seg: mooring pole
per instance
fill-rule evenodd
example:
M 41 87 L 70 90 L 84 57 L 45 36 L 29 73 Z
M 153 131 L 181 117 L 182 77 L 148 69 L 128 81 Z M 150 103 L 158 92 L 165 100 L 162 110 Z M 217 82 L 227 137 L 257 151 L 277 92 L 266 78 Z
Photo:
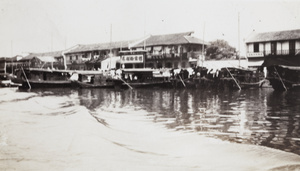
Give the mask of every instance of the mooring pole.
M 277 70 L 275 66 L 274 67 L 274 68 L 283 86 L 285 90 L 286 92 L 287 90 L 287 89 L 284 83 Z
M 29 89 L 31 89 L 31 85 L 30 84 L 24 71 L 23 67 L 21 67 L 26 80 L 29 87 Z
M 133 89 L 132 86 L 131 86 L 124 80 L 120 77 L 120 80 L 124 82 L 129 88 Z
M 180 75 L 178 75 L 184 87 L 186 87 L 186 86 Z
M 241 88 L 237 82 L 236 80 L 226 66 L 226 69 L 229 73 L 235 82 L 239 89 L 240 91 L 241 89 Z

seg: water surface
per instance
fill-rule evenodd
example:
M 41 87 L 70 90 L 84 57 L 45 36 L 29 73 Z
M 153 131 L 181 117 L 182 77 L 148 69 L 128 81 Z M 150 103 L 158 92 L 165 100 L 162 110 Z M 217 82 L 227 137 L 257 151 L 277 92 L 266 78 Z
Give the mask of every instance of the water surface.
M 218 92 L 210 90 L 141 89 L 129 90 L 99 89 L 38 89 L 27 92 L 21 92 L 16 89 L 0 89 L 0 170 L 254 170 L 285 169 L 294 170 L 299 169 L 300 157 L 300 141 L 299 134 L 300 112 L 300 92 L 295 91 L 281 92 L 275 92 L 271 89 L 266 89 Z

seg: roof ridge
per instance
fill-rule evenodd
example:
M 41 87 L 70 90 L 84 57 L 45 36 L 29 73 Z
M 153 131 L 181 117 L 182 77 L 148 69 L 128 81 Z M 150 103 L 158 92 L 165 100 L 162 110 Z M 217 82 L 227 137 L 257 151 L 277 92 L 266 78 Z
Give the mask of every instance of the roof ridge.
M 276 31 L 264 32 L 258 32 L 255 34 L 260 34 L 273 33 L 286 32 L 296 31 L 300 31 L 300 29 L 292 29 L 288 30 L 284 30 L 278 31 L 280 30 Z
M 136 41 L 136 39 L 131 39 L 133 40 L 123 40 L 117 41 L 107 42 L 97 43 L 83 44 L 78 44 L 84 46 L 85 46 L 100 45 L 112 43 L 112 44 L 115 43 L 127 42 Z
M 191 42 L 186 38 L 188 36 L 184 35 L 186 36 L 183 36 L 185 40 L 189 43 Z M 190 35 L 190 37 L 191 37 L 191 36 Z
M 152 35 L 150 36 L 167 36 L 172 35 L 185 34 L 189 34 L 187 33 L 191 34 L 195 32 L 193 31 L 189 31 L 185 32 L 173 33 L 166 34 L 162 34 Z

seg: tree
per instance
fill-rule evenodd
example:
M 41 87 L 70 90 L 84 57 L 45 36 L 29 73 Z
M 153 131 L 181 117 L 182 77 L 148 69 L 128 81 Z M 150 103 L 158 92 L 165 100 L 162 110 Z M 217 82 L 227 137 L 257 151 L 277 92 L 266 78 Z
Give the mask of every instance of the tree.
M 229 45 L 227 41 L 218 39 L 209 43 L 211 44 L 207 47 L 206 52 L 206 58 L 209 59 L 217 59 L 232 58 L 236 57 L 236 48 L 233 47 Z

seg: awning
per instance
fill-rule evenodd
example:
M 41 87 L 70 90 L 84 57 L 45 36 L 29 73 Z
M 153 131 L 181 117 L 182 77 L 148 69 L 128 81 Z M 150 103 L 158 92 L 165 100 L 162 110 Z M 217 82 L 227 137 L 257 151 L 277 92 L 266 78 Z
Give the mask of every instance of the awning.
M 101 70 L 106 70 L 114 68 L 116 68 L 116 64 L 120 62 L 120 57 L 110 57 L 102 61 L 101 62 Z
M 56 62 L 55 58 L 52 56 L 43 56 L 41 57 L 35 57 L 37 58 L 43 62 Z
M 296 55 L 294 56 L 270 56 L 266 57 L 263 64 L 262 65 L 267 67 L 270 66 L 277 65 L 294 66 L 300 66 L 300 55 Z
M 254 67 L 261 66 L 262 65 L 264 61 L 262 60 L 258 61 L 248 61 L 248 66 L 250 67 Z

